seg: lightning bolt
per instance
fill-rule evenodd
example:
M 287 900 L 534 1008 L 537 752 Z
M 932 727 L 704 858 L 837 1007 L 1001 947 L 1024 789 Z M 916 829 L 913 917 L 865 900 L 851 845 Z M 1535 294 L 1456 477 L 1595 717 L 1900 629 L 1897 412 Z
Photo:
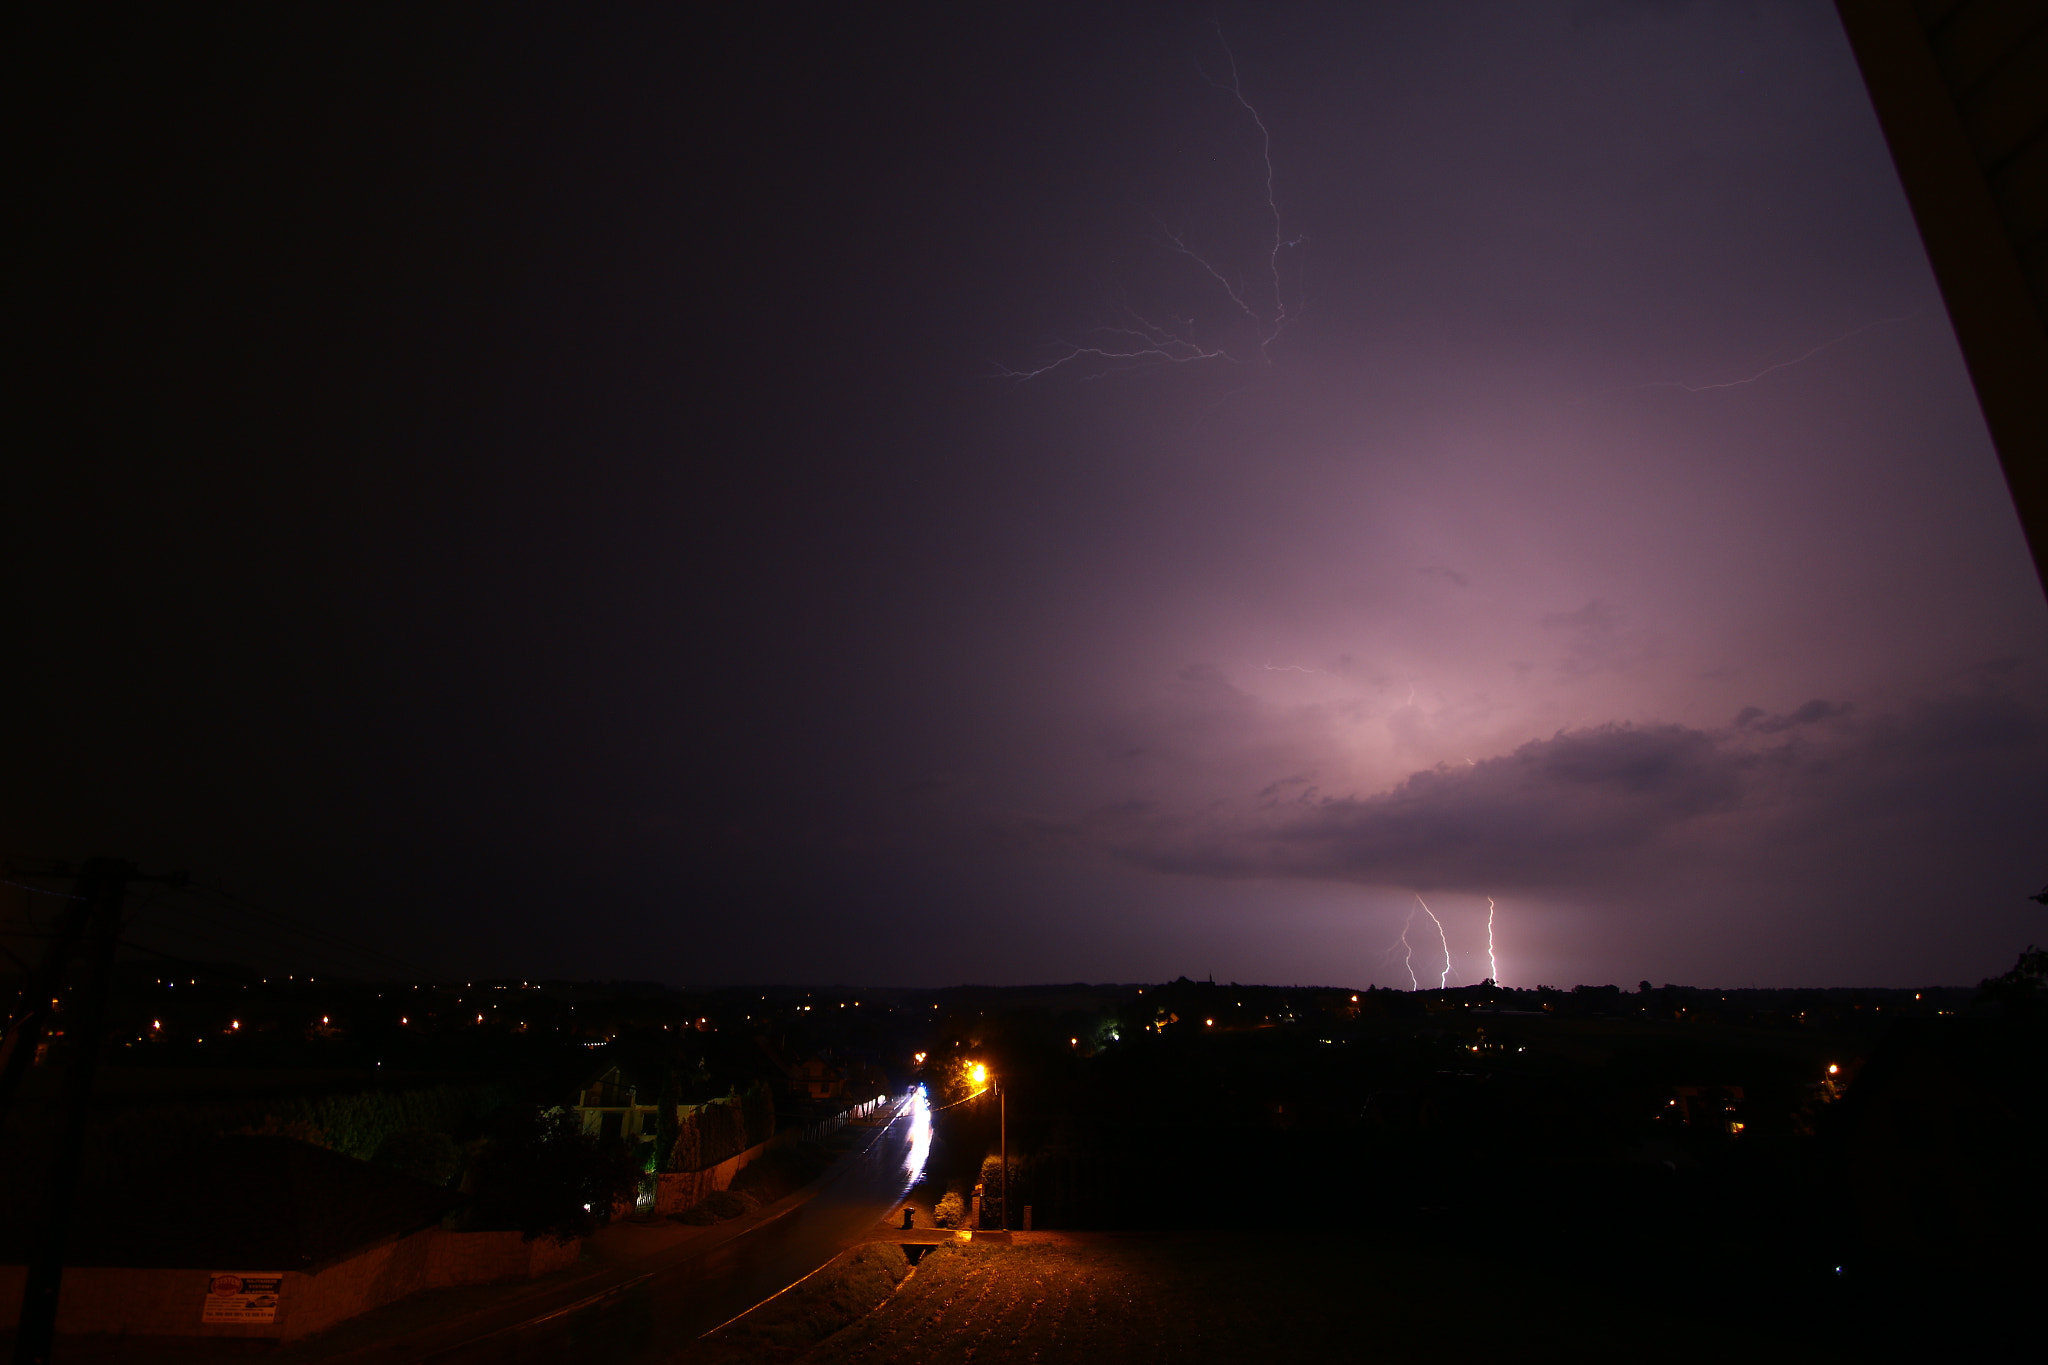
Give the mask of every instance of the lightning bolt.
M 1228 94 L 1260 132 L 1264 199 L 1272 224 L 1271 239 L 1264 252 L 1273 300 L 1270 308 L 1248 295 L 1264 291 L 1249 291 L 1189 242 L 1187 234 L 1159 225 L 1166 248 L 1190 261 L 1217 286 L 1250 327 L 1260 362 L 1267 361 L 1269 347 L 1293 319 L 1282 269 L 1282 254 L 1304 243 L 1304 236 L 1287 237 L 1278 203 L 1270 128 L 1244 92 L 1238 65 L 1219 23 L 1215 33 L 1228 63 L 1229 82 L 1219 81 L 1197 63 L 1197 69 L 1209 85 Z M 1092 370 L 1090 379 L 1115 370 L 1238 359 L 1220 345 L 1197 338 L 1192 317 L 1173 324 L 1154 321 L 1127 308 L 1122 323 L 1093 327 L 1072 338 L 1050 338 L 1058 352 L 1042 364 L 1020 368 L 993 361 L 997 376 L 1024 383 L 1073 365 Z
M 1415 897 L 1417 902 L 1438 928 L 1444 955 L 1444 967 L 1440 979 L 1440 988 L 1447 986 L 1448 975 L 1451 968 L 1451 957 L 1443 924 L 1417 893 Z
M 1175 245 L 1195 259 L 1230 292 L 1233 299 L 1258 328 L 1261 358 L 1290 320 L 1280 269 L 1281 252 L 1299 244 L 1302 239 L 1287 240 L 1284 232 L 1282 215 L 1277 202 L 1270 130 L 1257 110 L 1243 93 L 1238 66 L 1219 22 L 1216 26 L 1217 39 L 1229 65 L 1230 81 L 1227 86 L 1202 72 L 1212 86 L 1227 91 L 1244 110 L 1260 132 L 1266 202 L 1272 222 L 1272 237 L 1268 253 L 1268 266 L 1274 297 L 1274 311 L 1269 321 L 1247 306 L 1216 270 L 1177 241 Z
M 1688 393 L 1697 394 L 1745 386 L 1756 382 L 1772 374 L 1801 364 L 1819 354 L 1863 334 L 1884 326 L 1909 320 L 1918 314 L 1909 314 L 1877 320 L 1858 327 L 1822 342 L 1789 359 L 1776 362 L 1740 378 L 1712 383 L 1695 385 L 1671 380 L 1658 381 L 1611 390 L 1592 396 L 1596 398 L 1655 389 L 1675 389 Z M 1590 398 L 1580 402 L 1594 401 Z
M 1674 386 L 1690 393 L 1699 393 L 1742 386 L 1753 383 L 1772 373 L 1795 366 L 1830 348 L 1883 325 L 1907 320 L 1909 315 L 1879 320 L 1854 329 L 1822 343 L 1793 358 L 1772 364 L 1746 377 L 1717 383 L 1694 386 L 1680 383 L 1675 384 L 1649 385 L 1644 387 Z
M 1412 965 L 1413 949 L 1408 937 L 1408 932 L 1412 924 L 1414 912 L 1412 907 L 1405 921 L 1400 935 L 1396 942 L 1390 946 L 1382 956 L 1383 961 L 1397 947 L 1404 951 L 1404 967 L 1407 971 L 1411 982 L 1411 991 L 1419 989 L 1419 983 Z
M 1489 979 L 1496 987 L 1500 984 L 1495 951 L 1494 926 L 1495 922 L 1496 906 L 1493 898 L 1488 897 L 1487 946 L 1489 965 Z
M 1103 326 L 1090 329 L 1081 341 L 1053 338 L 1065 350 L 1056 358 L 1035 368 L 1020 370 L 996 362 L 998 376 L 1024 382 L 1078 361 L 1129 362 L 1131 366 L 1178 364 L 1217 359 L 1232 359 L 1224 350 L 1197 342 L 1180 330 L 1150 321 L 1134 312 L 1129 315 L 1130 326 Z M 1192 327 L 1192 319 L 1181 326 Z

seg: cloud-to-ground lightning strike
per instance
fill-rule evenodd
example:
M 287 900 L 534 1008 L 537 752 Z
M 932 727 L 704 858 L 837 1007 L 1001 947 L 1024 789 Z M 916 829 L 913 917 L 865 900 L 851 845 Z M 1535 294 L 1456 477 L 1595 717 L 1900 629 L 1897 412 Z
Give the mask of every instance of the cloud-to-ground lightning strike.
M 1399 937 L 1382 955 L 1382 962 L 1397 947 L 1404 951 L 1404 966 L 1410 978 L 1410 991 L 1419 989 L 1419 983 L 1412 965 L 1413 949 L 1408 937 L 1408 932 L 1412 924 L 1414 911 L 1412 907 L 1405 920 Z
M 1415 898 L 1417 902 L 1438 928 L 1444 955 L 1444 966 L 1440 979 L 1440 988 L 1446 987 L 1451 966 L 1451 957 L 1448 945 L 1447 935 L 1441 921 L 1417 893 Z
M 1495 900 L 1488 896 L 1487 943 L 1487 950 L 1489 965 L 1489 980 L 1496 986 L 1500 985 L 1495 947 L 1494 927 L 1496 911 Z
M 1217 80 L 1197 65 L 1205 81 L 1227 94 L 1246 112 L 1260 133 L 1265 202 L 1272 224 L 1271 240 L 1266 250 L 1265 272 L 1270 277 L 1273 300 L 1270 311 L 1247 295 L 1254 292 L 1235 282 L 1207 256 L 1190 244 L 1186 234 L 1160 226 L 1166 244 L 1205 273 L 1250 325 L 1260 361 L 1267 360 L 1270 346 L 1293 319 L 1281 267 L 1282 253 L 1300 245 L 1305 238 L 1286 236 L 1276 193 L 1271 130 L 1244 92 L 1237 62 L 1218 25 L 1217 38 L 1229 65 L 1229 83 Z M 1088 377 L 1099 377 L 1110 369 L 1237 359 L 1220 344 L 1195 339 L 1193 317 L 1171 325 L 1154 321 L 1127 307 L 1123 323 L 1092 326 L 1077 339 L 1053 338 L 1062 351 L 1041 365 L 1019 368 L 996 362 L 998 376 L 1024 382 L 1072 365 L 1096 362 L 1103 366 Z

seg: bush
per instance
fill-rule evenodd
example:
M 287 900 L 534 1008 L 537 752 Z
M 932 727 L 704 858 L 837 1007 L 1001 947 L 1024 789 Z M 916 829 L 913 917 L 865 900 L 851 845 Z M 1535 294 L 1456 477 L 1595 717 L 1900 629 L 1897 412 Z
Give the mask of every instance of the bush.
M 470 1226 L 483 1230 L 517 1229 L 529 1240 L 544 1236 L 560 1241 L 590 1234 L 610 1220 L 616 1203 L 633 1201 L 641 1177 L 622 1143 L 582 1132 L 577 1117 L 560 1110 L 546 1111 L 530 1106 L 502 1111 L 475 1161 L 476 1194 L 472 1204 Z
M 673 1122 L 672 1135 L 667 1137 L 657 1159 L 665 1160 L 664 1171 L 689 1172 L 712 1167 L 775 1136 L 774 1096 L 765 1083 L 757 1082 L 742 1096 L 736 1094 L 698 1106 L 679 1115 Z M 658 1141 L 662 1129 L 658 1120 Z
M 719 1101 L 702 1106 L 694 1115 L 699 1136 L 699 1169 L 715 1166 L 738 1154 L 744 1147 L 741 1130 L 741 1115 L 737 1106 L 727 1101 Z
M 776 1126 L 773 1092 L 766 1082 L 757 1080 L 739 1102 L 742 1145 L 751 1147 L 768 1141 L 775 1136 Z
M 680 1082 L 678 1073 L 672 1066 L 667 1072 L 657 1102 L 657 1115 L 654 1136 L 653 1170 L 659 1173 L 674 1171 L 673 1161 L 679 1133 L 679 1120 Z
M 1004 1196 L 1003 1161 L 999 1155 L 991 1154 L 984 1159 L 980 1175 L 983 1226 L 1003 1227 L 1003 1202 Z M 1021 1228 L 1021 1208 L 1032 1199 L 1025 1181 L 1024 1164 L 1020 1156 L 1012 1154 L 1009 1160 L 1008 1195 L 1018 1211 L 1007 1224 L 1012 1228 Z
M 967 1199 L 959 1181 L 954 1181 L 949 1183 L 946 1194 L 934 1205 L 935 1224 L 941 1228 L 957 1228 L 963 1226 L 967 1218 L 969 1210 Z
M 444 1133 L 420 1129 L 406 1129 L 391 1134 L 382 1141 L 372 1159 L 374 1163 L 438 1186 L 446 1186 L 462 1171 L 464 1155 L 453 1139 Z

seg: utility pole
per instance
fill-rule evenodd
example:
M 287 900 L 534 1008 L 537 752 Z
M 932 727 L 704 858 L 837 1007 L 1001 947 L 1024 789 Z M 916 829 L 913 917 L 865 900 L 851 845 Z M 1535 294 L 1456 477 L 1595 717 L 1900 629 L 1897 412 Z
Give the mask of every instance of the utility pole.
M 8 1024 L 4 1040 L 0 1040 L 0 1124 L 4 1124 L 27 1071 L 32 1067 L 50 1017 L 55 1010 L 62 979 L 85 934 L 90 918 L 90 902 L 85 896 L 51 893 L 64 896 L 70 902 L 59 930 L 51 940 L 40 971 L 29 975 L 28 994 L 22 1013 Z M 56 871 L 38 869 L 40 875 L 74 876 L 68 865 Z
M 1009 1211 L 1009 1167 L 1007 1155 L 1007 1123 L 1006 1090 L 999 1082 L 997 1086 L 999 1102 L 1002 1173 L 1002 1231 L 1009 1231 L 1008 1215 Z
M 48 1365 L 52 1354 L 71 1210 L 80 1171 L 89 1102 L 101 1052 L 110 997 L 122 906 L 128 884 L 132 879 L 180 886 L 184 877 L 140 878 L 133 864 L 117 859 L 90 858 L 76 874 L 82 915 L 75 925 L 67 919 L 66 933 L 83 939 L 87 970 L 74 999 L 77 1009 L 65 1030 L 68 1055 L 58 1140 L 45 1182 L 43 1214 L 33 1231 L 13 1358 L 17 1365 Z M 39 1000 L 54 998 L 55 980 Z M 62 970 L 56 955 L 59 945 L 53 945 L 52 966 Z M 11 1068 L 21 1054 L 18 1050 L 7 1059 Z M 30 1056 L 34 1044 L 24 1037 L 15 1044 L 27 1043 Z

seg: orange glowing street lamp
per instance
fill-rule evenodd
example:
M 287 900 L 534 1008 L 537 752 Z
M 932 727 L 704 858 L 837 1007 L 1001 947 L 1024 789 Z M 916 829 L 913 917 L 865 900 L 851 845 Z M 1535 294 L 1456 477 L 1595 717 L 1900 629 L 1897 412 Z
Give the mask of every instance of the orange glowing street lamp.
M 1001 1200 L 1001 1230 L 1008 1233 L 1009 1206 L 1007 1143 L 1007 1101 L 1006 1092 L 998 1082 L 995 1087 L 999 1102 L 1000 1158 L 1002 1165 Z M 984 1073 L 984 1068 L 977 1064 L 976 1070 L 978 1075 Z
M 999 1103 L 1000 1158 L 1002 1165 L 1001 1204 L 1002 1208 L 1001 1229 L 1007 1233 L 1009 1208 L 1008 1189 L 1007 1131 L 1006 1094 L 1000 1084 L 996 1082 L 992 1087 L 998 1095 Z M 987 1067 L 978 1061 L 969 1067 L 969 1074 L 976 1087 L 988 1088 L 991 1084 Z

